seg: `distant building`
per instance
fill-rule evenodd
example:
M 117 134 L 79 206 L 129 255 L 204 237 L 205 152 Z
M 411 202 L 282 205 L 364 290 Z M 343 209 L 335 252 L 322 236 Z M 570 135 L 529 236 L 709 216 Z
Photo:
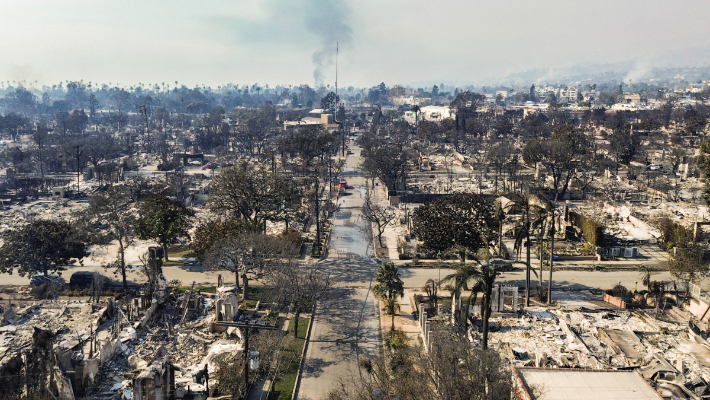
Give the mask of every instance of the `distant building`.
M 578 89 L 575 87 L 567 87 L 569 88 L 564 88 L 560 89 L 558 99 L 558 101 L 563 102 L 565 101 L 570 102 L 577 102 L 578 93 Z
M 583 101 L 587 102 L 591 102 L 595 101 L 598 97 L 598 92 L 597 94 L 596 90 L 591 90 L 593 91 L 588 91 L 582 92 L 583 97 Z
M 313 109 L 309 114 L 315 116 L 309 117 L 303 117 L 299 120 L 284 121 L 283 125 L 285 130 L 292 128 L 296 128 L 306 126 L 321 126 L 329 130 L 333 130 L 338 128 L 339 124 L 335 123 L 333 114 L 324 114 L 322 109 Z
M 624 96 L 625 102 L 628 104 L 640 104 L 642 100 L 640 94 L 636 93 L 625 93 Z
M 411 106 L 415 105 L 422 106 L 427 106 L 431 104 L 431 98 L 418 97 L 410 96 L 401 96 L 393 98 L 393 104 L 398 106 L 401 105 L 407 105 Z
M 420 108 L 420 112 L 419 119 L 422 120 L 436 121 L 440 121 L 447 118 L 454 118 L 455 114 L 450 107 L 446 106 L 426 106 Z
M 550 93 L 554 93 L 556 97 L 558 94 L 558 90 L 550 86 L 546 86 L 548 87 L 537 87 L 535 88 L 536 96 L 540 101 L 546 101 Z
M 634 112 L 638 110 L 638 109 L 634 104 L 616 103 L 611 106 L 610 110 L 613 111 L 627 111 Z

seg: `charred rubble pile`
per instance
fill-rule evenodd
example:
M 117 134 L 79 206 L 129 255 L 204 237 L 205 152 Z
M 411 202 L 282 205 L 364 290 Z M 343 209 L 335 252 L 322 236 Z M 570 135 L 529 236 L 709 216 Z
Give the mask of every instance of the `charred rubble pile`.
M 221 286 L 214 295 L 191 290 L 178 294 L 173 293 L 164 277 L 159 273 L 151 296 L 141 295 L 117 301 L 110 297 L 96 304 L 86 301 L 45 300 L 25 305 L 3 304 L 3 312 L 0 316 L 0 376 L 0 398 L 12 399 L 17 393 L 50 392 L 56 399 L 71 400 L 82 398 L 146 400 L 176 398 L 194 398 L 195 394 L 207 394 L 209 375 L 215 371 L 215 358 L 224 353 L 237 354 L 243 350 L 240 328 L 225 326 L 224 322 L 259 320 L 266 312 L 240 311 L 234 288 Z
M 222 286 L 217 288 L 216 293 L 201 293 L 191 290 L 181 294 L 167 294 L 157 308 L 152 303 L 147 309 L 142 305 L 142 298 L 134 299 L 124 311 L 129 324 L 122 332 L 123 341 L 120 348 L 109 361 L 101 367 L 91 391 L 92 399 L 121 399 L 140 400 L 193 398 L 198 394 L 206 396 L 214 383 L 210 378 L 216 370 L 217 360 L 221 355 L 242 353 L 244 345 L 241 330 L 236 327 L 225 326 L 236 321 L 264 322 L 260 320 L 268 311 L 240 310 L 234 287 Z
M 99 370 L 120 345 L 120 327 L 116 317 L 119 306 L 111 297 L 100 303 L 93 303 L 84 301 L 48 300 L 34 302 L 28 305 L 7 304 L 0 320 L 0 375 L 14 378 L 0 385 L 0 398 L 11 398 L 19 392 L 42 394 L 50 391 L 56 398 L 71 399 L 84 396 L 86 388 L 95 382 Z
M 490 333 L 490 345 L 505 355 L 513 366 L 520 367 L 526 366 L 558 368 L 637 370 L 663 397 L 685 399 L 710 399 L 710 345 L 689 320 L 683 320 L 681 313 L 669 312 L 658 318 L 642 310 L 601 309 L 588 309 L 582 308 L 578 310 L 552 309 L 532 307 L 524 310 L 519 318 L 504 317 L 492 319 L 494 331 Z

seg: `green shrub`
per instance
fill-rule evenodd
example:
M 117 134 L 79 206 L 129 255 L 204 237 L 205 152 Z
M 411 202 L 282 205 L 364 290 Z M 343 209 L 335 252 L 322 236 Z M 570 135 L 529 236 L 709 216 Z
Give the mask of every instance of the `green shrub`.
M 628 290 L 627 288 L 620 284 L 618 284 L 612 288 L 606 291 L 606 293 L 612 296 L 619 298 L 628 303 L 630 303 L 633 299 L 633 293 Z
M 400 330 L 395 330 L 397 331 L 392 331 L 388 333 L 387 343 L 389 348 L 393 351 L 396 351 L 404 349 L 408 347 L 406 336 L 404 332 Z
M 586 242 L 592 245 L 601 247 L 604 246 L 604 237 L 603 233 L 605 226 L 584 215 L 571 211 L 568 215 L 573 226 L 579 228 Z

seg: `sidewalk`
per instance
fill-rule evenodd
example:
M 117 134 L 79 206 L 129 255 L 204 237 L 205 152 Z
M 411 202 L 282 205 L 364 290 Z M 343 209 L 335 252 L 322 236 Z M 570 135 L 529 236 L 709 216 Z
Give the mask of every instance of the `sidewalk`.
M 397 248 L 398 244 L 398 238 L 404 234 L 398 234 L 397 229 L 400 225 L 401 211 L 393 207 L 398 216 L 394 222 L 386 227 L 382 237 L 383 247 L 386 247 L 388 251 L 388 258 L 391 260 L 399 260 L 399 253 Z M 376 185 L 374 189 L 370 187 L 369 190 L 371 198 L 377 204 L 383 207 L 389 207 L 389 200 L 387 197 L 387 191 L 386 186 L 380 185 Z M 376 224 L 373 224 L 373 240 L 378 241 Z
M 415 293 L 421 293 L 421 291 L 409 289 L 405 289 L 403 298 L 398 299 L 399 309 L 395 316 L 394 322 L 395 330 L 400 330 L 405 333 L 409 348 L 415 348 L 420 346 L 418 320 L 415 318 L 411 298 Z M 382 301 L 379 301 L 381 325 L 382 332 L 390 332 L 392 324 L 391 316 L 386 314 Z

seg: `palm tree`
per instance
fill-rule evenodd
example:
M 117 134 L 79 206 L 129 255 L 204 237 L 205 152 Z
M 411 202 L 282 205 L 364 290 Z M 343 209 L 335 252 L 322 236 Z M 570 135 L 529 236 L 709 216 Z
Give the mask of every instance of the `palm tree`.
M 397 301 L 395 299 L 403 297 L 404 291 L 403 282 L 399 274 L 397 266 L 391 262 L 386 262 L 379 266 L 375 276 L 376 284 L 373 288 L 374 294 L 384 300 L 385 305 L 388 312 L 391 316 L 391 330 L 394 330 L 394 319 L 397 306 Z
M 519 256 L 523 246 L 526 246 L 526 283 L 525 290 L 526 306 L 530 306 L 530 290 L 531 268 L 531 234 L 533 230 L 531 223 L 531 212 L 533 208 L 530 196 L 526 193 L 515 193 L 510 196 L 511 202 L 505 207 L 509 210 L 519 210 L 522 214 L 522 219 L 516 228 L 514 239 L 514 249 Z
M 496 276 L 498 275 L 493 266 L 487 265 L 481 265 L 481 273 L 479 281 L 483 290 L 482 315 L 482 348 L 486 351 L 488 343 L 488 323 L 491 313 L 491 305 L 492 291 Z
M 642 284 L 646 286 L 648 291 L 651 292 L 651 270 L 648 266 L 644 265 L 638 265 L 637 268 L 640 273 L 641 271 L 642 283 Z
M 481 290 L 481 285 L 478 279 L 480 278 L 481 273 L 479 268 L 474 264 L 462 262 L 455 267 L 455 272 L 444 277 L 441 281 L 442 282 L 451 284 L 450 291 L 458 297 L 460 297 L 463 291 L 468 290 L 468 286 L 470 282 L 474 284 L 471 288 L 471 294 L 466 303 L 466 312 L 463 321 L 464 332 L 467 328 L 467 322 L 468 311 L 472 305 L 474 305 L 478 295 Z
M 538 230 L 538 242 L 540 246 L 540 286 L 542 286 L 543 251 L 542 244 L 544 237 L 547 233 L 549 245 L 549 268 L 550 266 L 547 299 L 547 304 L 551 303 L 553 261 L 554 253 L 555 219 L 555 205 L 543 195 L 538 195 L 531 198 L 534 205 L 534 218 L 530 225 L 534 228 Z
M 418 131 L 418 119 L 419 113 L 421 109 L 420 106 L 415 104 L 416 105 L 412 105 L 410 110 L 414 112 L 415 114 L 415 125 L 417 128 Z
M 483 296 L 481 308 L 482 330 L 482 348 L 487 350 L 488 340 L 488 332 L 489 320 L 491 313 L 491 305 L 492 291 L 495 279 L 498 274 L 494 267 L 486 264 L 477 265 L 462 263 L 456 268 L 456 272 L 445 277 L 442 281 L 448 281 L 453 283 L 452 291 L 459 294 L 466 288 L 469 281 L 475 282 L 471 290 L 472 293 L 467 302 L 467 310 L 477 298 L 479 292 L 483 292 Z M 464 321 L 464 329 L 467 329 L 467 325 Z

